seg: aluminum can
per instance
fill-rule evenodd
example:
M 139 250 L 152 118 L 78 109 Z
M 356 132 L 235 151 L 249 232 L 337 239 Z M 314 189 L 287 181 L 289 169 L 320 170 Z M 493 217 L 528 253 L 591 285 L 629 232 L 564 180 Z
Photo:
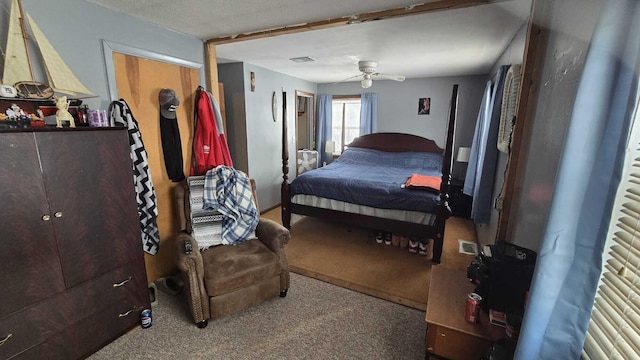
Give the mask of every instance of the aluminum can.
M 141 319 L 141 327 L 144 329 L 148 328 L 152 326 L 152 314 L 150 309 L 146 309 L 142 310 L 140 315 Z
M 465 319 L 468 322 L 474 324 L 478 322 L 480 309 L 480 305 L 482 297 L 476 293 L 469 293 L 466 298 Z

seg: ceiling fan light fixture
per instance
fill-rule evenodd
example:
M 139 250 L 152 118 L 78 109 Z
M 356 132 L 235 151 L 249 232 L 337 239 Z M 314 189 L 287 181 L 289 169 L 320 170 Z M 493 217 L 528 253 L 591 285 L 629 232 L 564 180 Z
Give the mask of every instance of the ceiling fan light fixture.
M 365 76 L 361 82 L 362 89 L 363 88 L 370 88 L 372 85 L 372 81 L 371 77 Z

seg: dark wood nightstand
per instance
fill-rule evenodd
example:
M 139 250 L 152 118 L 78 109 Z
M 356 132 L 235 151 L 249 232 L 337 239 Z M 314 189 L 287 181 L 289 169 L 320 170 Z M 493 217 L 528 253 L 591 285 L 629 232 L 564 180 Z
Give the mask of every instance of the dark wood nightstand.
M 462 193 L 464 180 L 452 179 L 450 186 L 450 194 L 449 205 L 452 211 L 452 215 L 457 217 L 470 218 L 472 205 L 472 197 Z

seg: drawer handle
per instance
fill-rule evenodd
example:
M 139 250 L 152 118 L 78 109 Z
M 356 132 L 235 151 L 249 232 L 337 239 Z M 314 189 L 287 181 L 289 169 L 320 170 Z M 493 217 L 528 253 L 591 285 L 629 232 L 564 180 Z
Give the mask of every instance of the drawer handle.
M 11 339 L 12 335 L 13 334 L 8 334 L 4 339 L 0 340 L 0 346 L 4 345 L 5 342 L 9 340 L 10 337 Z
M 115 288 L 120 287 L 124 285 L 133 279 L 132 278 L 131 276 L 129 277 L 125 280 L 119 283 L 115 283 L 113 284 L 113 288 Z
M 121 313 L 117 316 L 120 318 L 128 316 L 129 314 L 136 310 L 136 308 L 132 308 L 132 309 L 124 313 Z

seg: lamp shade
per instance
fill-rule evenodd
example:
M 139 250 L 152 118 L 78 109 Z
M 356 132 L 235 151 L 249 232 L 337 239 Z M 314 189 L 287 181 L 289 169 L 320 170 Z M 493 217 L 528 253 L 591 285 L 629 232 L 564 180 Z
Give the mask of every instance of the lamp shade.
M 372 79 L 369 77 L 365 77 L 361 82 L 362 89 L 363 88 L 370 88 L 372 85 Z
M 455 161 L 465 163 L 469 162 L 470 156 L 470 152 L 471 148 L 469 147 L 460 147 L 459 146 L 457 156 Z
M 326 141 L 325 146 L 325 152 L 328 153 L 333 154 L 335 150 L 335 142 L 333 141 Z

